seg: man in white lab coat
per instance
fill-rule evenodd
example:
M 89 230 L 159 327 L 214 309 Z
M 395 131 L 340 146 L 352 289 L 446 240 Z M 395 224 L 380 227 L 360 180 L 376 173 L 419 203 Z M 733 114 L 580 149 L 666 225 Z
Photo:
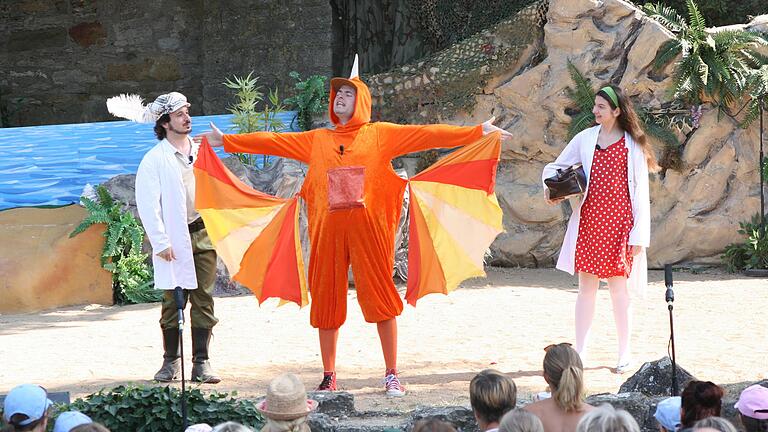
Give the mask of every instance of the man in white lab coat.
M 136 178 L 136 201 L 139 215 L 153 250 L 153 257 L 155 288 L 165 290 L 160 321 L 163 336 L 164 360 L 161 368 L 153 378 L 158 381 L 167 382 L 179 378 L 180 373 L 179 336 L 177 314 L 173 293 L 175 286 L 183 288 L 185 302 L 191 302 L 191 327 L 193 354 L 192 380 L 217 384 L 221 380 L 213 371 L 208 361 L 208 350 L 213 327 L 218 321 L 214 314 L 214 304 L 212 296 L 216 274 L 216 254 L 202 220 L 194 207 L 195 185 L 193 166 L 197 153 L 197 146 L 189 136 L 191 129 L 191 118 L 188 111 L 190 105 L 182 93 L 172 92 L 161 96 L 145 107 L 137 95 L 123 95 L 107 100 L 107 107 L 112 114 L 144 123 L 155 122 L 154 131 L 160 142 L 146 153 L 139 166 Z

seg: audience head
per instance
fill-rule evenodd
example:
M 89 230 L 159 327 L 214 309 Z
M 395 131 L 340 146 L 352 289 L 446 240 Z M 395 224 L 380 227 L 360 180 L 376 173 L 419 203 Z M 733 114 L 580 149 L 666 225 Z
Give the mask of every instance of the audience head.
M 449 423 L 441 420 L 437 418 L 431 418 L 418 421 L 413 427 L 412 432 L 456 432 L 456 429 Z
M 741 421 L 747 432 L 768 432 L 768 388 L 758 385 L 752 385 L 743 390 L 740 395 L 738 402 L 733 406 L 739 411 Z
M 68 411 L 62 413 L 57 416 L 54 427 L 53 432 L 71 432 L 75 427 L 88 424 L 93 423 L 90 417 L 78 411 Z
M 710 381 L 700 381 L 692 380 L 684 389 L 681 396 L 681 422 L 682 428 L 689 428 L 693 426 L 696 421 L 712 416 L 720 416 L 722 400 L 724 393 L 723 389 Z
M 659 402 L 654 413 L 654 417 L 663 429 L 670 432 L 675 432 L 680 425 L 680 418 L 681 396 L 673 396 L 665 399 Z
M 307 399 L 305 386 L 297 376 L 287 373 L 279 376 L 272 380 L 267 389 L 266 399 L 257 405 L 257 409 L 267 418 L 267 422 L 262 429 L 263 432 L 275 432 L 288 431 L 297 432 L 310 430 L 307 422 L 307 416 L 318 407 L 317 401 Z
M 553 399 L 560 408 L 566 411 L 578 411 L 585 399 L 585 394 L 583 378 L 583 366 L 579 355 L 567 342 L 548 346 L 545 350 L 546 352 L 543 363 L 544 377 L 551 389 Z
M 104 426 L 98 423 L 90 423 L 77 426 L 69 432 L 110 432 L 110 430 Z
M 501 420 L 499 427 L 499 432 L 544 432 L 544 428 L 540 419 L 535 415 L 528 411 L 519 408 L 515 408 L 504 415 Z
M 693 427 L 693 431 L 697 431 L 705 429 L 711 429 L 718 432 L 737 432 L 736 428 L 727 420 L 721 417 L 713 416 L 699 420 L 695 423 Z
M 608 404 L 604 404 L 588 412 L 582 417 L 577 426 L 576 432 L 640 432 L 640 428 L 637 422 L 627 411 L 615 408 Z
M 470 402 L 475 416 L 480 426 L 482 427 L 489 424 L 498 423 L 505 413 L 514 408 L 516 404 L 517 392 L 516 386 L 513 380 L 508 376 L 496 370 L 490 369 L 486 369 L 477 374 L 470 382 Z
M 213 427 L 212 432 L 253 432 L 252 429 L 239 423 L 231 421 L 227 421 L 229 422 L 222 423 Z
M 37 385 L 29 384 L 25 384 L 12 388 L 4 400 L 3 416 L 5 421 L 10 425 L 11 431 L 45 431 L 48 419 L 47 414 L 52 402 L 48 397 L 46 390 Z

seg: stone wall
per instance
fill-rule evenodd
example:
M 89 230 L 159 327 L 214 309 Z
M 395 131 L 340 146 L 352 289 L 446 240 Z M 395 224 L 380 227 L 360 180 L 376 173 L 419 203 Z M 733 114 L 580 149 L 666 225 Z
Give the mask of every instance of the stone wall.
M 159 2 L 143 0 L 127 2 L 112 0 L 7 0 L 0 3 L 0 37 L 4 42 L 0 47 L 0 126 L 73 123 L 111 119 L 105 108 L 105 98 L 123 92 L 136 92 L 148 99 L 165 92 L 176 90 L 186 94 L 192 103 L 193 115 L 224 113 L 232 98 L 222 83 L 227 76 L 246 74 L 253 70 L 265 87 L 280 86 L 282 96 L 293 84 L 286 72 L 296 69 L 303 76 L 310 74 L 330 75 L 332 54 L 331 9 L 328 0 L 286 0 L 278 2 L 266 0 L 172 0 Z

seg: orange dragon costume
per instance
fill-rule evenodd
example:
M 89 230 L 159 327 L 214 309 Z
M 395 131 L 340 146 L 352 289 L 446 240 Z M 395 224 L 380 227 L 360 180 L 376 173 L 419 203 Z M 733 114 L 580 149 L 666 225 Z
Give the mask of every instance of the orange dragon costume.
M 399 125 L 383 122 L 371 123 L 371 97 L 368 87 L 356 76 L 350 79 L 334 78 L 331 87 L 329 115 L 336 128 L 284 133 L 261 132 L 223 136 L 225 151 L 266 154 L 290 158 L 306 163 L 309 168 L 299 195 L 306 203 L 311 251 L 308 275 L 311 298 L 311 326 L 321 329 L 338 329 L 346 320 L 348 271 L 351 264 L 360 306 L 366 322 L 379 323 L 396 317 L 402 312 L 403 303 L 392 281 L 396 230 L 401 211 L 405 186 L 411 184 L 408 301 L 412 303 L 429 292 L 448 292 L 468 277 L 484 275 L 482 259 L 487 248 L 502 228 L 502 215 L 494 194 L 495 175 L 500 151 L 500 137 L 497 132 L 483 137 L 482 125 L 467 127 L 441 125 Z M 304 305 L 308 302 L 297 226 L 298 208 L 296 197 L 281 200 L 251 189 L 226 170 L 204 140 L 196 166 L 197 185 L 196 206 L 204 219 L 212 240 L 234 279 L 249 287 L 261 302 L 269 296 Z M 391 160 L 397 156 L 433 148 L 445 148 L 465 146 L 408 181 L 401 178 L 392 169 Z M 333 105 L 338 87 L 347 84 L 357 89 L 354 110 L 349 122 L 342 124 L 334 111 Z M 340 209 L 334 209 L 338 195 L 349 198 Z

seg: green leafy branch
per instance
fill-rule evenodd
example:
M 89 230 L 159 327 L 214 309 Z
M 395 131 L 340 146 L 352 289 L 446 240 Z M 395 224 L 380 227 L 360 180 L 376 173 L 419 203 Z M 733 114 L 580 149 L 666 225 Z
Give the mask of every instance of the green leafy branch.
M 299 128 L 304 131 L 311 129 L 313 116 L 325 112 L 328 102 L 328 94 L 325 87 L 326 77 L 318 75 L 313 75 L 302 81 L 297 71 L 292 71 L 288 75 L 297 81 L 294 86 L 296 92 L 295 96 L 285 99 L 285 103 L 289 106 L 296 109 Z
M 113 274 L 113 288 L 115 292 L 114 296 L 117 303 L 140 303 L 161 301 L 163 293 L 153 289 L 153 280 L 151 268 L 147 263 L 148 255 L 141 252 L 144 238 L 144 230 L 136 218 L 129 212 L 123 209 L 121 204 L 115 200 L 104 186 L 100 185 L 96 188 L 97 199 L 93 200 L 86 197 L 81 197 L 81 201 L 87 210 L 88 214 L 80 224 L 70 233 L 70 237 L 76 236 L 95 224 L 105 224 L 106 228 L 103 235 L 106 239 L 100 259 L 102 267 Z
M 662 45 L 654 61 L 654 68 L 659 71 L 680 55 L 673 74 L 673 85 L 670 90 L 672 97 L 682 100 L 691 105 L 700 105 L 705 98 L 711 100 L 720 113 L 736 118 L 746 109 L 742 123 L 745 128 L 757 117 L 757 100 L 768 95 L 768 72 L 764 68 L 767 63 L 765 56 L 758 51 L 759 47 L 768 45 L 766 37 L 757 33 L 740 30 L 708 31 L 704 17 L 693 0 L 686 0 L 688 15 L 687 20 L 673 9 L 660 3 L 643 5 L 643 11 L 674 33 L 676 37 Z M 745 99 L 746 103 L 738 107 Z
M 246 77 L 233 76 L 223 83 L 226 87 L 234 91 L 235 103 L 227 109 L 233 114 L 232 122 L 239 133 L 247 133 L 259 131 L 279 131 L 285 128 L 285 124 L 278 116 L 285 111 L 285 106 L 280 102 L 277 89 L 270 90 L 265 101 L 261 86 L 257 85 L 259 77 L 250 72 Z M 251 166 L 256 166 L 257 156 L 252 154 L 236 153 L 237 157 L 245 164 Z M 262 166 L 266 167 L 268 159 L 264 154 Z M 263 106 L 260 110 L 257 106 L 263 102 Z

